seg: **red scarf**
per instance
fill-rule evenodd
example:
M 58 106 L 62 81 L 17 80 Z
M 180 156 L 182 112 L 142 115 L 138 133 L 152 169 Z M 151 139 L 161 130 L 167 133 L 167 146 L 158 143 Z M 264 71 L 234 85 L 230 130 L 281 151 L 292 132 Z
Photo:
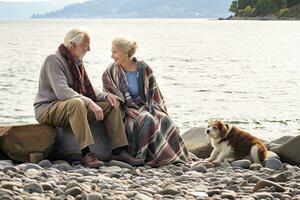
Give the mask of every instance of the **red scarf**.
M 73 81 L 73 85 L 72 89 L 73 89 L 80 94 L 84 95 L 84 96 L 88 97 L 94 101 L 96 101 L 96 96 L 94 90 L 86 72 L 83 64 L 81 61 L 80 65 L 76 64 L 76 61 L 74 57 L 68 49 L 62 44 L 58 47 L 59 51 L 64 58 L 67 62 L 72 75 Z

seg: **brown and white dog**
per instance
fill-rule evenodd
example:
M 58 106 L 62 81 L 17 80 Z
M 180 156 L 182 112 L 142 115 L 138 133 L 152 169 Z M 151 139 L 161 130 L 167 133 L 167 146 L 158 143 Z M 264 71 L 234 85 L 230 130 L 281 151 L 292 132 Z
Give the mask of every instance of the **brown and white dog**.
M 220 163 L 224 161 L 229 162 L 240 159 L 247 158 L 251 156 L 252 161 L 256 163 L 263 163 L 267 156 L 267 150 L 264 144 L 257 138 L 253 136 L 249 133 L 242 130 L 237 127 L 226 124 L 219 120 L 214 120 L 209 122 L 207 127 L 206 132 L 210 139 L 213 147 L 214 148 L 209 158 L 204 160 L 207 161 L 216 163 Z

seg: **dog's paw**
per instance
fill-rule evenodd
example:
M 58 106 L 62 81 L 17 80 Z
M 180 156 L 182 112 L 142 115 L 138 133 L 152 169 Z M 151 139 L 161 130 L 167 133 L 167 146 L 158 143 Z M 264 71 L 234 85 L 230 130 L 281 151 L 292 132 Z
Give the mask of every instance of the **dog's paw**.
M 224 159 L 224 162 L 231 162 L 235 160 L 234 158 L 228 158 Z
M 217 164 L 218 165 L 222 162 L 218 160 L 214 160 L 213 162 L 212 160 L 212 164 Z
M 214 160 L 211 158 L 207 158 L 203 160 L 206 162 L 212 162 Z
M 222 162 L 215 160 L 210 163 L 212 164 L 216 167 L 221 165 Z

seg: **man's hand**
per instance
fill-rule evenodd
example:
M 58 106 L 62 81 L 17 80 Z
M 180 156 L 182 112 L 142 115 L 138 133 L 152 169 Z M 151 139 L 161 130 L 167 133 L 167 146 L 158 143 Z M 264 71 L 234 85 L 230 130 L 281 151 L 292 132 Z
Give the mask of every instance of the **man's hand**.
M 107 100 L 111 105 L 112 106 L 116 108 L 119 108 L 120 102 L 120 98 L 117 96 L 110 93 L 108 93 L 106 97 Z
M 104 116 L 102 108 L 95 103 L 96 102 L 91 101 L 88 105 L 88 110 L 92 112 L 93 113 L 94 113 L 96 120 L 99 121 L 103 120 Z

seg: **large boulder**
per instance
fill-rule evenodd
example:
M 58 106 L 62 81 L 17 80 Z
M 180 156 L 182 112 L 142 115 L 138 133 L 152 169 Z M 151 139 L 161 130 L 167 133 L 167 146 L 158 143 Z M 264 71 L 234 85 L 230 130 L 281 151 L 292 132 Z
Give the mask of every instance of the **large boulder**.
M 283 136 L 277 139 L 271 141 L 270 143 L 275 144 L 281 145 L 282 144 L 293 138 L 294 138 L 294 136 L 288 135 L 284 136 Z
M 53 127 L 45 125 L 33 124 L 28 124 L 24 125 L 14 125 L 0 126 L 0 133 L 1 151 L 11 159 L 18 162 L 30 162 L 32 158 L 33 160 L 36 153 L 41 157 L 39 159 L 46 158 L 54 146 L 56 134 L 56 129 Z
M 211 145 L 210 139 L 207 136 L 205 132 L 205 128 L 199 127 L 195 127 L 197 128 L 193 128 L 187 131 L 182 134 L 182 137 L 188 150 L 195 155 L 200 158 L 208 158 L 210 155 L 213 149 L 213 148 Z
M 78 144 L 75 139 L 74 135 L 71 129 L 68 127 L 61 128 L 57 127 L 57 135 L 55 145 L 50 157 L 51 160 L 59 160 L 57 159 L 65 160 L 69 162 L 75 161 L 81 159 L 81 152 Z M 90 126 L 94 140 L 94 144 L 90 146 L 90 150 L 95 153 L 98 158 L 104 161 L 109 160 L 111 155 L 111 149 L 110 142 L 105 129 L 103 122 L 94 122 L 89 124 Z
M 292 164 L 300 165 L 300 155 L 298 151 L 299 151 L 300 143 L 300 135 L 298 136 L 296 136 L 290 139 L 284 143 L 278 146 L 271 148 L 271 150 L 279 155 L 283 162 L 286 162 Z
M 276 147 L 278 147 L 289 140 L 293 138 L 295 136 L 286 135 L 288 136 L 283 136 L 277 139 L 273 140 L 272 141 L 268 143 L 268 148 L 269 146 L 268 150 L 272 149 Z

